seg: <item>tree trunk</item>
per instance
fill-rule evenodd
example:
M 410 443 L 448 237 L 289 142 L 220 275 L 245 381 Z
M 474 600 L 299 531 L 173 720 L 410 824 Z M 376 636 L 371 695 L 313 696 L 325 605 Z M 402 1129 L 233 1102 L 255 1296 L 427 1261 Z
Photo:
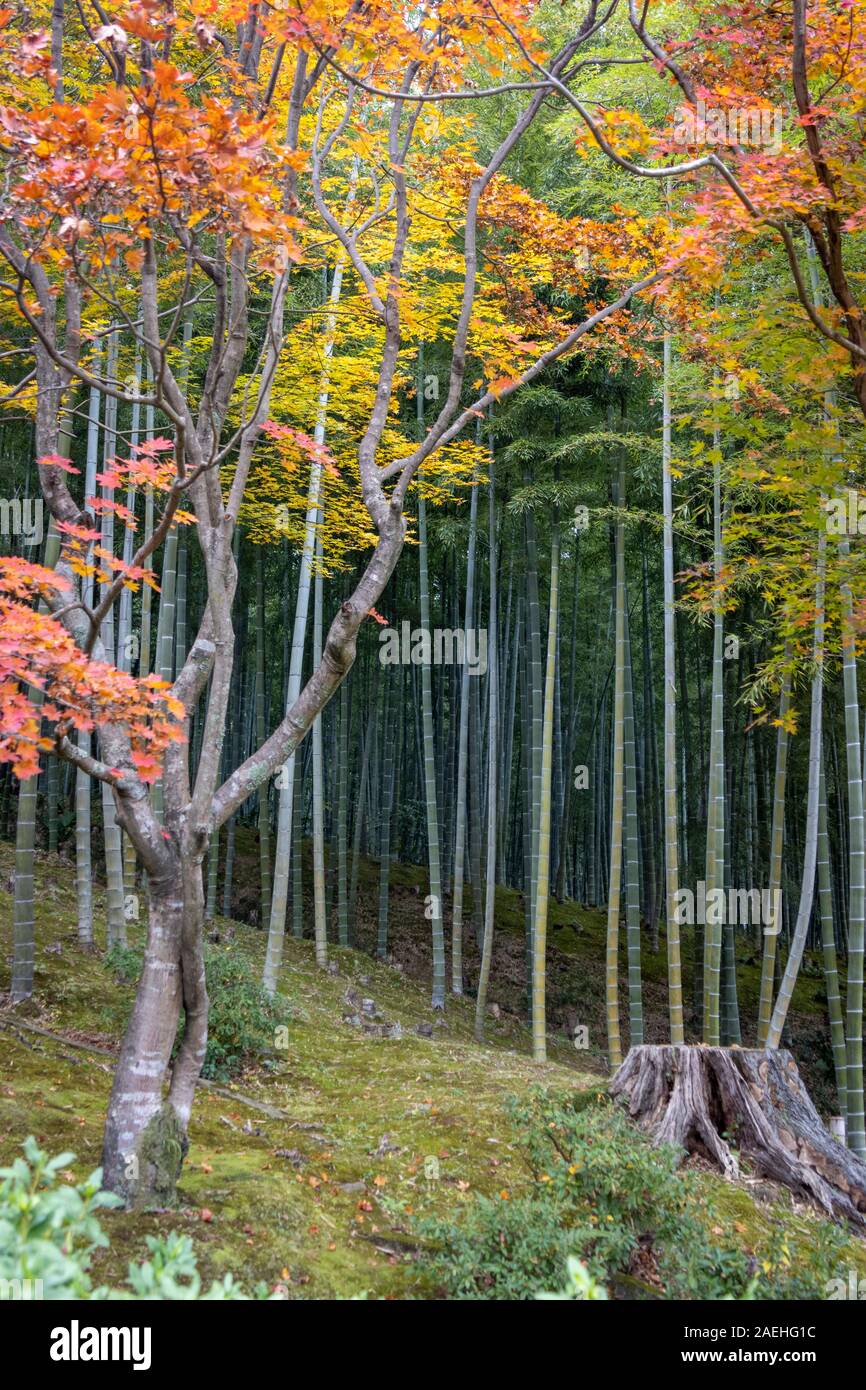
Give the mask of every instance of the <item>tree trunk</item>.
M 431 923 L 433 960 L 432 1008 L 444 1009 L 446 972 L 439 851 L 440 837 L 437 797 L 432 698 L 432 667 L 428 659 L 421 666 L 423 740 L 429 883 L 428 916 Z M 432 643 L 430 612 L 425 502 L 422 495 L 418 501 L 419 587 L 421 626 Z
M 256 739 L 259 746 L 264 743 L 267 735 L 266 666 L 265 645 L 266 641 L 264 559 L 263 548 L 260 544 L 256 549 L 255 639 L 256 667 L 255 700 Z M 261 924 L 269 923 L 271 914 L 271 872 L 270 847 L 269 782 L 265 782 L 258 790 L 258 826 L 261 896 Z
M 813 911 L 818 841 L 821 753 L 824 640 L 825 532 L 818 535 L 813 656 L 815 671 L 812 681 L 807 810 L 801 895 L 795 929 L 790 945 L 784 974 L 767 1033 L 767 1047 L 775 1048 L 779 1046 L 802 959 Z M 773 930 L 777 932 L 780 924 L 774 917 Z
M 147 947 L 133 1011 L 121 1051 L 108 1108 L 103 1155 L 104 1185 L 134 1205 L 170 1206 L 188 1144 L 187 1127 L 207 1037 L 207 998 L 204 986 L 201 921 L 202 907 L 200 865 L 190 864 L 183 872 L 179 858 L 173 869 L 161 876 L 151 876 Z M 164 1084 L 177 1032 L 182 1003 L 186 1014 L 185 1036 L 175 1063 L 169 1095 L 164 1099 Z
M 866 930 L 866 845 L 864 841 L 864 820 L 855 631 L 853 619 L 853 600 L 850 584 L 844 583 L 841 587 L 843 613 L 842 654 L 847 758 L 849 849 L 848 973 L 846 1000 L 847 1078 L 846 1089 L 846 1128 L 848 1144 L 861 1156 L 866 1156 L 866 1124 L 864 1120 L 863 1066 L 863 965 Z M 839 544 L 840 555 L 847 561 L 849 546 L 847 538 Z
M 641 1045 L 644 1040 L 641 963 L 640 870 L 638 796 L 633 679 L 628 602 L 628 592 L 626 587 L 625 604 L 624 721 L 623 726 L 624 803 L 623 844 L 626 914 L 626 933 L 628 972 L 629 1028 L 630 1045 Z M 624 508 L 625 500 L 622 494 L 618 504 Z
M 318 967 L 327 968 L 327 926 L 324 807 L 325 798 L 323 752 L 323 710 L 315 719 L 312 728 L 312 762 L 313 814 L 312 837 L 315 958 Z M 315 670 L 322 660 L 322 628 L 323 590 L 321 533 L 317 532 L 315 546 L 316 571 L 314 583 L 313 664 Z M 318 513 L 318 526 L 322 524 L 323 513 L 320 506 Z
M 713 605 L 713 657 L 711 703 L 711 721 L 705 880 L 707 892 L 725 889 L 725 782 L 724 715 L 722 574 L 723 567 L 721 469 L 719 458 L 720 437 L 717 429 L 714 434 L 715 463 L 714 468 L 714 582 Z M 704 927 L 703 998 L 703 1040 L 712 1046 L 720 1043 L 720 994 L 723 924 L 707 922 Z
M 619 1006 L 619 926 L 623 854 L 624 779 L 625 645 L 625 528 L 621 514 L 616 525 L 615 552 L 615 674 L 613 728 L 613 757 L 611 801 L 610 867 L 607 916 L 606 953 L 606 1001 L 608 1056 L 610 1065 L 618 1067 L 622 1059 Z M 619 506 L 624 493 L 624 477 L 621 465 L 618 499 Z
M 377 953 L 378 959 L 387 959 L 388 941 L 390 870 L 392 854 L 391 827 L 394 812 L 395 792 L 396 748 L 399 744 L 398 732 L 403 711 L 402 688 L 402 669 L 393 681 L 395 688 L 394 699 L 398 709 L 389 709 L 389 687 L 393 682 L 386 677 L 383 683 L 382 726 L 386 734 L 384 741 L 382 779 L 382 800 L 379 847 L 380 866 Z
M 35 907 L 34 876 L 39 775 L 37 775 L 21 782 L 19 789 L 16 833 L 13 914 L 13 955 L 11 989 L 13 1002 L 20 1002 L 31 997 L 34 986 L 35 952 Z M 46 568 L 53 568 L 57 561 L 59 550 L 59 537 L 52 524 L 46 541 L 44 561 Z M 43 698 L 41 690 L 33 689 L 30 695 L 31 702 L 36 712 L 41 709 Z
M 789 1052 L 681 1046 L 642 1046 L 631 1050 L 611 1081 L 610 1093 L 627 1107 L 630 1116 L 659 1143 L 668 1143 L 713 1161 L 730 1178 L 738 1175 L 740 1158 L 747 1160 L 759 1174 L 783 1184 L 830 1215 L 866 1226 L 866 1165 L 828 1133 L 800 1079 L 796 1063 Z M 736 1155 L 731 1149 L 724 1135 L 736 1135 Z
M 791 695 L 791 672 L 788 651 L 786 647 L 784 676 L 780 696 L 774 781 L 769 882 L 770 901 L 775 902 L 775 892 L 781 888 L 788 750 L 789 740 L 787 721 Z M 757 1041 L 761 1046 L 765 1043 L 773 1009 L 774 978 L 778 932 L 764 933 Z
M 267 948 L 263 977 L 264 986 L 271 995 L 275 992 L 281 963 L 286 920 L 292 846 L 295 757 L 293 752 L 286 762 L 285 774 L 280 790 Z M 286 700 L 286 712 L 296 703 L 302 691 L 302 674 L 316 537 L 316 524 L 320 516 L 322 464 L 315 458 L 311 461 L 304 534 L 299 573 Z M 340 255 L 336 263 L 330 292 L 326 297 L 329 307 L 324 327 L 323 366 L 320 378 L 314 434 L 315 444 L 321 448 L 325 442 L 330 388 L 330 360 L 333 354 L 337 307 L 340 301 L 345 259 Z
M 683 675 L 685 671 L 683 647 L 676 648 L 673 536 L 673 504 L 671 458 L 671 404 L 670 400 L 671 346 L 670 332 L 665 332 L 664 342 L 662 478 L 663 493 L 664 691 L 664 836 L 668 988 L 671 1042 L 678 1045 L 684 1043 L 684 1031 L 680 939 L 676 908 L 679 880 L 676 745 L 676 716 L 677 694 L 675 676 L 675 655 L 680 654 Z M 685 715 L 687 696 L 684 679 L 680 696 Z
M 498 829 L 497 782 L 499 703 L 499 667 L 496 522 L 495 507 L 495 451 L 491 440 L 490 453 L 488 503 L 489 569 L 489 619 L 490 647 L 488 655 L 488 766 L 487 847 L 485 886 L 484 932 L 475 1013 L 475 1036 L 480 1043 L 484 1037 L 484 1020 L 492 954 L 495 912 Z
M 348 863 L 348 818 L 350 686 L 348 681 L 343 681 L 340 692 L 337 784 L 337 918 L 338 940 L 341 946 L 349 946 Z
M 846 1112 L 847 1089 L 846 1084 L 847 1064 L 844 1011 L 840 993 L 839 974 L 837 962 L 830 856 L 830 844 L 828 832 L 825 777 L 822 759 L 818 815 L 818 853 L 817 860 L 819 912 L 821 924 L 823 965 L 839 1112 L 844 1119 Z
M 465 852 L 470 685 L 469 666 L 464 663 L 461 674 L 455 825 L 454 836 L 452 918 L 452 991 L 456 996 L 463 993 L 463 915 Z M 474 592 L 477 525 L 478 485 L 475 481 L 471 493 L 465 600 L 464 632 L 468 633 L 474 621 Z
M 526 894 L 527 908 L 527 976 L 531 983 L 534 949 L 534 909 L 537 896 L 538 850 L 541 792 L 543 705 L 543 686 L 544 678 L 541 651 L 541 627 L 538 582 L 538 559 L 534 516 L 531 508 L 525 515 L 526 558 L 525 563 L 527 649 L 527 668 L 526 701 L 528 722 L 526 752 L 528 788 L 529 875 Z M 524 482 L 529 483 L 529 473 L 524 473 Z
M 538 812 L 538 853 L 535 877 L 535 896 L 533 924 L 532 1016 L 533 1058 L 540 1063 L 546 1061 L 546 973 L 547 927 L 549 902 L 551 806 L 552 800 L 552 759 L 554 684 L 556 659 L 556 642 L 559 612 L 559 559 L 560 541 L 559 522 L 556 518 L 553 527 L 551 550 L 550 590 L 542 733 L 542 771 Z
M 75 774 L 75 804 L 77 927 L 79 945 L 88 950 L 93 947 L 93 891 L 91 845 L 91 778 L 79 767 Z M 85 756 L 91 753 L 91 734 L 81 730 L 78 735 L 78 748 Z

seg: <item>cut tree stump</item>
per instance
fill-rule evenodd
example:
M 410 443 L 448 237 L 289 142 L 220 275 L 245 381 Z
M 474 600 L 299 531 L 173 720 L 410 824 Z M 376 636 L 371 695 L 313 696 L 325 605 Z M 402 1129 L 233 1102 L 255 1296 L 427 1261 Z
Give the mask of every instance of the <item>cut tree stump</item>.
M 729 1177 L 738 1176 L 738 1155 L 748 1160 L 759 1174 L 782 1184 L 836 1218 L 843 1218 L 860 1226 L 866 1225 L 866 1165 L 827 1131 L 809 1096 L 788 1050 L 755 1050 L 702 1046 L 645 1045 L 632 1048 L 610 1082 L 610 1094 L 624 1105 L 632 1119 L 658 1143 L 667 1143 L 710 1160 Z

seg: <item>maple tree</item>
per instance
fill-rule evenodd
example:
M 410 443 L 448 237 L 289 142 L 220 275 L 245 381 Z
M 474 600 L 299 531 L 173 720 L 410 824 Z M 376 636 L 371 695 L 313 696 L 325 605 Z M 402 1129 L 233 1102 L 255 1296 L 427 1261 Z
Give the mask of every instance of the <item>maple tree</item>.
M 107 1184 L 135 1200 L 172 1191 L 208 1032 L 202 951 L 202 862 L 211 835 L 289 756 L 351 667 L 359 629 L 376 604 L 403 550 L 407 493 L 418 472 L 484 411 L 578 346 L 595 328 L 622 314 L 635 294 L 659 281 L 654 240 L 635 223 L 621 231 L 558 221 L 501 179 L 502 167 L 543 106 L 552 86 L 531 77 L 544 46 L 523 4 L 422 5 L 404 16 L 389 6 L 326 5 L 267 11 L 231 3 L 207 11 L 143 0 L 102 10 L 98 26 L 55 5 L 47 28 L 33 32 L 7 11 L 2 57 L 27 78 L 20 94 L 0 111 L 8 179 L 0 229 L 4 306 L 30 333 L 36 369 L 22 392 L 33 401 L 41 490 L 63 543 L 55 572 L 60 589 L 44 590 L 55 616 L 43 620 L 19 602 L 15 617 L 41 651 L 65 635 L 46 681 L 43 717 L 60 755 L 111 787 L 117 819 L 149 875 L 149 929 L 144 968 L 108 1108 L 104 1161 Z M 286 338 L 285 307 L 292 266 L 303 262 L 310 233 L 341 249 L 365 307 L 375 385 L 362 428 L 345 444 L 356 451 L 357 483 L 376 543 L 359 581 L 332 621 L 319 665 L 278 727 L 218 785 L 233 658 L 232 602 L 237 581 L 231 541 L 259 450 L 309 447 L 307 436 L 272 427 Z M 111 671 L 101 659 L 100 626 L 124 586 L 155 582 L 144 562 L 172 527 L 192 518 L 208 589 L 204 617 L 171 687 Z M 436 419 L 418 444 L 388 437 L 389 414 L 424 287 L 412 284 L 426 255 L 424 198 L 447 198 L 457 246 L 441 243 L 439 332 L 451 343 L 448 385 Z M 153 442 L 126 463 L 114 459 L 101 477 L 108 501 L 77 500 L 60 444 L 69 394 L 78 384 L 123 405 L 157 410 L 172 438 L 170 455 Z M 433 166 L 421 148 L 429 106 L 454 96 L 481 71 L 490 79 L 508 59 L 516 80 L 491 85 L 521 93 L 522 109 L 486 163 L 464 148 Z M 125 526 L 131 520 L 110 495 L 122 480 L 165 495 L 160 520 L 129 563 L 117 562 L 92 524 L 106 506 Z M 194 388 L 184 383 L 176 348 L 186 305 L 204 296 L 213 307 L 212 341 Z M 108 373 L 94 351 L 106 323 L 143 349 L 147 372 L 142 389 Z M 4 687 L 20 731 L 34 732 L 39 714 L 26 708 L 23 680 L 36 684 L 47 655 L 23 669 L 13 650 Z M 558 81 L 600 22 L 592 0 L 574 32 L 547 64 Z M 582 317 L 546 309 L 537 291 L 564 269 L 574 295 L 585 294 Z M 362 171 L 352 219 L 337 213 L 333 179 L 356 154 Z M 193 773 L 183 737 L 207 689 L 200 757 Z M 85 757 L 66 733 L 98 726 L 99 757 Z M 464 397 L 470 352 L 492 384 Z M 186 1020 L 166 1099 L 162 1090 L 182 1008 Z M 146 789 L 161 752 L 162 820 Z M 479 238 L 490 237 L 491 281 L 479 279 Z M 599 255 L 591 288 L 580 266 L 587 241 Z M 97 581 L 100 601 L 91 609 L 81 597 L 81 580 Z M 82 653 L 74 683 L 56 662 Z M 514 331 L 501 332 L 505 307 L 521 312 Z M 77 710 L 58 718 L 60 695 L 75 695 Z M 267 304 L 261 320 L 250 313 L 254 293 Z
M 220 828 L 289 760 L 351 669 L 364 622 L 387 623 L 379 608 L 407 540 L 421 544 L 421 610 L 430 616 L 425 503 L 449 499 L 486 478 L 482 423 L 527 387 L 545 391 L 557 423 L 567 405 L 545 382 L 567 358 L 612 381 L 607 432 L 594 439 L 521 441 L 518 415 L 504 417 L 516 458 L 555 460 L 552 485 L 523 476 L 532 675 L 529 888 L 529 911 L 536 1055 L 545 1055 L 544 970 L 560 553 L 561 460 L 605 450 L 617 453 L 614 852 L 638 824 L 625 584 L 625 459 L 635 442 L 611 423 L 613 397 L 624 411 L 630 375 L 654 369 L 659 332 L 632 311 L 642 295 L 701 367 L 737 382 L 733 401 L 703 374 L 693 417 L 694 456 L 677 462 L 676 477 L 712 473 L 713 560 L 692 566 L 683 589 L 714 626 L 712 800 L 724 800 L 722 616 L 758 594 L 772 649 L 748 689 L 759 722 L 794 671 L 837 658 L 856 696 L 854 615 L 860 556 L 816 544 L 827 501 L 847 481 L 866 414 L 866 347 L 856 258 L 862 243 L 863 0 L 794 0 L 790 13 L 746 2 L 691 10 L 685 39 L 670 5 L 587 1 L 580 14 L 520 0 L 453 0 L 410 7 L 337 0 L 269 8 L 242 0 L 136 1 L 2 16 L 0 133 L 6 176 L 0 209 L 0 301 L 4 330 L 34 365 L 5 397 L 32 416 L 39 481 L 59 554 L 53 569 L 10 558 L 0 564 L 0 759 L 29 779 L 49 751 L 100 782 L 149 879 L 149 925 L 144 967 L 108 1110 L 104 1159 L 107 1183 L 132 1201 L 172 1197 L 207 1039 L 202 863 Z M 238 526 L 257 544 L 286 539 L 315 571 L 352 576 L 326 636 L 315 618 L 313 675 L 300 682 L 307 610 L 299 611 L 300 654 L 286 714 L 268 733 L 260 694 L 252 750 L 223 772 L 235 659 Z M 159 584 L 150 557 L 194 537 L 204 585 L 203 617 L 171 673 L 133 675 L 105 658 L 113 606 Z M 554 109 L 575 167 L 618 179 L 615 199 L 598 215 L 518 176 L 518 155 Z M 114 435 L 93 495 L 84 495 L 72 459 L 76 392 L 150 416 L 160 425 L 122 451 Z M 534 505 L 554 511 L 544 710 Z M 738 305 L 737 264 L 781 266 L 785 286 L 754 315 Z M 626 883 L 632 1032 L 642 1039 L 635 857 Z M 608 998 L 612 1057 L 618 1061 L 618 888 L 609 905 Z M 651 112 L 619 99 L 620 67 L 650 70 L 659 96 Z M 705 1030 L 716 1043 L 722 940 L 707 939 Z M 753 146 L 728 119 L 746 107 L 779 121 L 775 140 Z M 420 354 L 435 346 L 444 387 L 425 414 Z M 862 1004 L 862 901 L 849 981 L 849 1008 Z M 153 514 L 143 536 L 122 490 L 145 492 Z M 671 1017 L 683 1042 L 679 960 L 671 953 Z M 428 839 L 436 839 L 435 769 L 426 763 Z M 271 941 L 283 941 L 286 886 L 271 913 Z M 852 1051 L 850 1088 L 862 1101 L 862 1067 Z M 809 827 L 817 829 L 817 780 L 810 769 Z M 493 139 L 476 113 L 499 102 Z M 83 751 L 76 734 L 97 731 L 98 757 Z M 672 567 L 672 517 L 665 516 L 666 566 Z M 777 725 L 793 732 L 796 713 L 785 703 Z M 317 924 L 322 919 L 322 862 L 317 863 Z M 490 481 L 490 557 L 497 548 Z M 131 543 L 115 554 L 114 522 Z M 162 1094 L 184 1014 L 167 1096 Z M 259 610 L 259 681 L 265 663 Z M 425 672 L 425 725 L 433 706 Z M 813 745 L 821 708 L 813 693 Z

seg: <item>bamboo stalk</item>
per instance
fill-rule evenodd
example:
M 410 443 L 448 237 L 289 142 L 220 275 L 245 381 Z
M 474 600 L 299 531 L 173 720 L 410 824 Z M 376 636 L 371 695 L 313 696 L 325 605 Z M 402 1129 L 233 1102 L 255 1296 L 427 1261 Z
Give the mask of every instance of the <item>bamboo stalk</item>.
M 554 691 L 559 604 L 559 563 L 560 535 L 558 518 L 552 527 L 549 611 L 544 693 L 540 795 L 538 823 L 538 855 L 533 940 L 532 1008 L 533 1059 L 543 1063 L 546 1059 L 546 955 L 549 894 L 551 835 Z

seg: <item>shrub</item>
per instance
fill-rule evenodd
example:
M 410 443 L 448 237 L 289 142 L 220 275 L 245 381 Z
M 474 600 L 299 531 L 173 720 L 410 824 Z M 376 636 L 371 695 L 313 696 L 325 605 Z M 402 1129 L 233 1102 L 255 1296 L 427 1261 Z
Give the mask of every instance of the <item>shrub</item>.
M 133 1296 L 140 1299 L 186 1301 L 230 1301 L 243 1300 L 248 1297 L 230 1272 L 214 1282 L 206 1293 L 201 1293 L 201 1279 L 192 1242 L 189 1236 L 173 1232 L 165 1237 L 146 1236 L 146 1243 L 151 1257 L 140 1264 L 129 1264 L 128 1280 Z M 267 1298 L 269 1293 L 264 1285 L 257 1285 L 253 1298 Z
M 539 1090 L 509 1107 L 532 1178 L 528 1191 L 513 1196 L 478 1197 L 457 1225 L 438 1218 L 418 1223 L 419 1233 L 431 1243 L 423 1261 L 434 1280 L 451 1298 L 530 1299 L 559 1286 L 570 1256 L 583 1263 L 586 1277 L 633 1297 L 721 1299 L 761 1297 L 787 1299 L 819 1296 L 837 1261 L 842 1234 L 828 1223 L 818 1223 L 808 1262 L 793 1260 L 784 1231 L 773 1232 L 759 1258 L 748 1255 L 740 1246 L 719 1236 L 718 1218 L 699 1191 L 693 1174 L 679 1172 L 680 1152 L 668 1147 L 655 1147 L 608 1101 L 585 1108 Z
M 260 973 L 244 955 L 224 950 L 206 952 L 206 975 L 209 998 L 208 1044 L 202 1074 L 212 1079 L 224 1080 L 237 1071 L 253 1056 L 272 1050 L 276 1027 L 285 1022 L 287 1006 L 276 1003 L 262 987 Z
M 594 1280 L 584 1264 L 574 1256 L 569 1256 L 567 1262 L 567 1278 L 565 1287 L 558 1292 L 545 1292 L 534 1295 L 539 1300 L 555 1300 L 606 1301 L 608 1297 L 606 1287 Z
M 101 1190 L 101 1170 L 95 1170 L 87 1180 L 75 1184 L 59 1182 L 60 1173 L 75 1157 L 67 1151 L 49 1160 L 31 1135 L 23 1145 L 24 1158 L 18 1158 L 8 1167 L 0 1169 L 0 1279 L 41 1281 L 43 1298 L 85 1298 L 92 1295 L 88 1271 L 93 1251 L 109 1244 L 96 1215 L 97 1210 L 121 1205 L 119 1198 Z
M 164 1237 L 146 1237 L 150 1258 L 141 1264 L 131 1263 L 128 1268 L 129 1290 L 94 1289 L 89 1270 L 94 1251 L 110 1244 L 95 1212 L 123 1205 L 118 1197 L 101 1189 L 102 1170 L 96 1169 L 84 1182 L 58 1181 L 75 1156 L 67 1151 L 49 1159 L 31 1135 L 22 1146 L 24 1156 L 0 1171 L 0 1276 L 5 1290 L 18 1281 L 18 1296 L 30 1281 L 29 1295 L 49 1299 L 105 1299 L 126 1298 L 188 1300 L 236 1300 L 248 1297 L 229 1273 L 203 1293 L 191 1238 L 173 1232 Z M 270 1296 L 264 1285 L 258 1285 L 251 1296 L 259 1299 Z
M 205 1077 L 220 1081 L 226 1081 L 253 1057 L 272 1049 L 276 1027 L 286 1021 L 286 1005 L 278 1006 L 262 987 L 259 973 L 244 955 L 223 948 L 219 950 L 207 949 L 205 955 L 206 978 L 209 997 L 208 1043 L 202 1073 Z M 140 974 L 143 958 L 140 952 L 116 944 L 106 953 L 104 961 L 120 983 L 136 982 Z M 131 1001 L 125 1001 L 125 1020 L 131 1007 Z M 175 1051 L 183 1035 L 182 1023 Z
M 122 984 L 136 983 L 140 975 L 143 963 L 143 953 L 120 943 L 116 942 L 105 952 L 104 963 L 107 968 L 113 972 L 118 982 Z

